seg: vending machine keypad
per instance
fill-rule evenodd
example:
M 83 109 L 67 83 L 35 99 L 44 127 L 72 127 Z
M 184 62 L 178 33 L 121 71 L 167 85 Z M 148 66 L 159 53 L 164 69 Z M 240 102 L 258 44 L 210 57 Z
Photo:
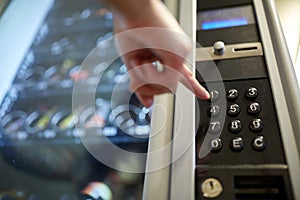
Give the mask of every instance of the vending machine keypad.
M 198 151 L 202 145 L 209 145 L 212 155 L 207 155 L 210 164 L 248 164 L 285 163 L 281 146 L 282 146 L 274 108 L 274 103 L 272 99 L 270 87 L 267 79 L 255 79 L 257 80 L 228 81 L 224 82 L 225 88 L 225 96 L 220 96 L 221 92 L 212 88 L 212 99 L 208 101 L 199 100 L 200 118 L 200 123 L 197 135 L 198 147 Z M 206 144 L 201 143 L 208 134 L 211 138 L 216 137 Z M 223 112 L 225 115 L 225 122 L 219 117 Z M 226 105 L 222 105 L 222 99 L 225 99 Z M 197 157 L 197 161 L 201 163 L 202 158 Z M 231 159 L 226 159 L 230 156 Z M 214 85 L 214 83 L 209 84 Z

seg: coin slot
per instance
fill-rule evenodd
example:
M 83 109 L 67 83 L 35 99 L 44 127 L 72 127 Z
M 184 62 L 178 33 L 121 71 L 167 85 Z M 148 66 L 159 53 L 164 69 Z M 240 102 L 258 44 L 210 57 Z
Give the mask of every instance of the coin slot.
M 253 47 L 249 47 L 237 48 L 233 48 L 234 53 L 235 52 L 248 51 L 254 51 L 258 49 L 258 47 L 256 46 L 251 46 Z

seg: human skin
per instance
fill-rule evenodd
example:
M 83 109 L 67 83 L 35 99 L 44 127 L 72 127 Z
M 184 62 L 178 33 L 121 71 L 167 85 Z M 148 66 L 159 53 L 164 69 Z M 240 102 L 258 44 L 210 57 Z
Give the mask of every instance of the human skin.
M 175 93 L 179 81 L 195 94 L 199 99 L 209 99 L 209 94 L 197 81 L 185 63 L 187 57 L 190 52 L 192 46 L 191 42 L 186 35 L 176 20 L 160 0 L 103 0 L 110 5 L 113 11 L 114 21 L 114 30 L 116 38 L 116 45 L 123 61 L 127 68 L 130 78 L 130 88 L 136 95 L 146 108 L 151 106 L 155 95 L 170 92 Z M 159 61 L 163 66 L 163 71 L 157 71 L 153 65 L 153 61 Z

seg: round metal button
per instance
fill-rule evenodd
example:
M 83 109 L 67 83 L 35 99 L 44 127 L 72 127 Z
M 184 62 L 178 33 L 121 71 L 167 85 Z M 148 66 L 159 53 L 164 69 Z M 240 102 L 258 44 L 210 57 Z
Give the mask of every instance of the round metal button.
M 228 127 L 230 132 L 233 133 L 237 133 L 241 131 L 242 129 L 242 124 L 240 120 L 234 120 L 230 122 L 229 127 Z
M 255 99 L 258 95 L 258 91 L 256 87 L 250 87 L 245 93 L 246 98 L 251 99 Z
M 225 43 L 222 41 L 218 41 L 216 42 L 215 42 L 213 46 L 215 56 L 216 55 L 223 55 L 225 52 Z
M 211 117 L 218 116 L 220 113 L 220 107 L 217 105 L 213 105 L 209 107 L 207 111 L 208 116 L 213 116 Z
M 220 151 L 223 147 L 223 145 L 221 139 L 217 138 L 212 140 L 211 140 L 210 144 L 210 148 L 212 152 L 216 152 L 215 153 Z
M 261 131 L 264 127 L 264 124 L 262 120 L 260 119 L 254 119 L 251 123 L 250 121 L 249 127 L 251 131 L 257 132 Z
M 236 100 L 238 98 L 239 94 L 238 90 L 236 89 L 231 89 L 227 91 L 227 100 L 232 101 Z
M 210 122 L 209 129 L 207 130 L 211 133 L 217 133 L 221 131 L 221 123 L 218 121 L 212 121 L 214 122 Z
M 237 104 L 231 104 L 228 108 L 227 113 L 229 114 L 227 115 L 233 116 L 237 116 L 240 112 L 240 106 Z
M 267 146 L 267 144 L 263 136 L 259 136 L 253 140 L 252 145 L 253 149 L 257 151 L 263 151 Z
M 253 103 L 252 103 L 249 105 L 247 110 L 249 114 L 255 115 L 256 114 L 260 113 L 261 109 L 261 107 L 259 103 L 255 102 Z
M 244 142 L 242 138 L 241 137 L 238 137 L 234 138 L 232 141 L 231 139 L 230 147 L 233 151 L 238 152 L 242 151 L 243 150 L 245 145 L 244 146 Z
M 220 95 L 218 91 L 216 90 L 212 90 L 210 93 L 210 99 L 212 102 L 216 102 L 219 98 Z

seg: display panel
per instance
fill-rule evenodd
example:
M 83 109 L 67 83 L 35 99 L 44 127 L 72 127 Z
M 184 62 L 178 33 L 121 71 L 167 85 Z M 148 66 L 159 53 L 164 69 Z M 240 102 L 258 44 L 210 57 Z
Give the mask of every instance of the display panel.
M 255 23 L 253 11 L 251 5 L 246 5 L 248 6 L 242 6 L 230 8 L 219 9 L 206 11 L 202 11 L 197 13 L 197 30 L 208 30 L 226 28 L 241 26 L 243 26 Z

